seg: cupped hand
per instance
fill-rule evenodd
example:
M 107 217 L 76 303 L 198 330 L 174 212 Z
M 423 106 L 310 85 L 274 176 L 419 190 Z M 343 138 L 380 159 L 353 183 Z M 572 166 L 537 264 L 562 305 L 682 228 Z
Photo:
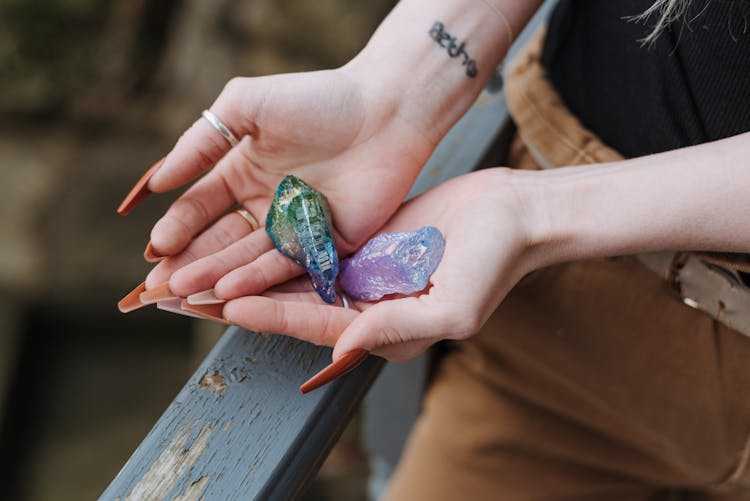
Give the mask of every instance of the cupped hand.
M 385 223 L 398 207 L 439 138 L 425 138 L 410 116 L 400 114 L 396 93 L 380 92 L 363 82 L 361 70 L 356 78 L 346 69 L 253 78 L 236 78 L 229 82 L 211 109 L 241 142 L 231 149 L 227 140 L 202 117 L 185 133 L 148 182 L 149 191 L 166 192 L 205 174 L 177 199 L 151 231 L 151 248 L 157 255 L 169 257 L 152 271 L 146 281 L 149 288 L 170 279 L 172 291 L 182 296 L 213 287 L 217 279 L 244 265 L 245 279 L 234 287 L 225 284 L 227 297 L 256 293 L 301 273 L 273 249 L 273 245 L 263 230 L 254 231 L 230 209 L 240 206 L 248 209 L 262 225 L 279 181 L 288 173 L 297 176 L 326 195 L 332 208 L 338 252 L 348 254 Z
M 259 331 L 285 334 L 323 345 L 335 346 L 334 360 L 355 349 L 364 349 L 393 361 L 406 361 L 416 356 L 437 341 L 444 339 L 463 339 L 475 334 L 511 288 L 526 274 L 538 265 L 533 251 L 535 238 L 534 215 L 514 187 L 512 171 L 505 169 L 488 169 L 451 180 L 404 204 L 383 228 L 382 232 L 413 231 L 425 225 L 435 226 L 443 233 L 446 243 L 443 259 L 432 276 L 427 290 L 405 297 L 385 299 L 375 303 L 356 302 L 354 310 L 325 304 L 300 280 L 274 288 L 259 296 L 237 298 L 226 303 L 223 313 L 228 322 Z

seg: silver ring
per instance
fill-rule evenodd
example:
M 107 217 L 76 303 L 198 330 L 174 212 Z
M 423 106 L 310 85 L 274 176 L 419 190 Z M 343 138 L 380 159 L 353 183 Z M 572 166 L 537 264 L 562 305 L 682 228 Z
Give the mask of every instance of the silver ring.
M 239 142 L 235 135 L 228 129 L 214 113 L 209 110 L 202 110 L 202 116 L 224 137 L 225 137 L 232 147 L 236 146 Z
M 341 290 L 340 295 L 342 299 L 343 306 L 345 309 L 349 309 L 351 308 L 349 300 L 346 294 L 342 291 Z

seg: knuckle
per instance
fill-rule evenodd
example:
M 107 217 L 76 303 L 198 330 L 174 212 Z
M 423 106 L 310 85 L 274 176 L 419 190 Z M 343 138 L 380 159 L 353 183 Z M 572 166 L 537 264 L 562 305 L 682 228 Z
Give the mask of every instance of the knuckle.
M 231 77 L 224 86 L 220 96 L 221 99 L 231 99 L 235 98 L 240 94 L 243 87 L 246 79 L 242 77 Z
M 218 224 L 214 226 L 214 238 L 222 250 L 228 247 L 237 240 L 230 230 L 223 225 L 218 225 Z
M 251 273 L 249 275 L 248 286 L 251 290 L 260 291 L 264 291 L 270 287 L 271 281 L 267 273 L 263 267 L 259 266 L 251 266 L 250 269 Z
M 210 221 L 210 212 L 204 203 L 200 199 L 186 195 L 175 202 L 175 207 L 174 217 L 180 220 L 186 227 L 190 228 L 194 226 L 198 227 L 202 227 Z
M 395 345 L 400 344 L 406 341 L 400 331 L 395 327 L 387 324 L 385 325 L 381 325 L 379 329 L 380 333 L 381 341 L 384 345 Z
M 333 331 L 330 315 L 325 313 L 325 311 L 319 310 L 319 325 L 321 336 L 321 340 L 323 344 L 328 345 L 332 345 L 335 343 L 336 335 L 337 333 Z
M 284 334 L 288 333 L 289 327 L 289 321 L 286 315 L 286 311 L 282 303 L 278 302 L 272 302 L 272 307 L 271 318 L 275 319 L 276 327 L 279 333 Z
M 159 249 L 171 254 L 175 252 L 177 248 L 180 248 L 191 238 L 190 229 L 178 212 L 170 211 L 155 225 L 152 235 L 152 240 Z
M 224 143 L 226 140 L 216 131 L 212 131 L 207 134 L 200 134 L 198 127 L 200 122 L 196 122 L 182 135 L 178 141 L 178 146 L 192 153 L 195 164 L 201 166 L 201 171 L 205 171 L 215 164 L 224 155 L 226 148 Z M 205 140 L 196 141 L 197 136 Z

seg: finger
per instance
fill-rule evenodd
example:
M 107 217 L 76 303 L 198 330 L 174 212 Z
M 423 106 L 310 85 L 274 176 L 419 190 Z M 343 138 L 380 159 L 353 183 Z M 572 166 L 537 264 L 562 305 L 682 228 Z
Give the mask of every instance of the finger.
M 192 238 L 203 230 L 220 215 L 225 212 L 236 202 L 242 203 L 254 216 L 257 221 L 264 221 L 268 208 L 263 200 L 271 195 L 253 178 L 248 152 L 250 147 L 246 139 L 219 162 L 214 170 L 197 182 L 172 204 L 166 213 L 155 225 L 151 233 L 151 244 L 159 255 L 173 255 L 185 248 Z
M 296 302 L 317 304 L 322 305 L 337 306 L 347 308 L 354 308 L 359 311 L 358 305 L 352 305 L 352 302 L 344 303 L 342 295 L 338 294 L 336 300 L 332 305 L 323 300 L 317 292 L 313 288 L 307 277 L 300 277 L 299 279 L 295 279 L 278 286 L 272 288 L 262 293 L 262 296 L 281 301 L 290 302 Z
M 201 258 L 218 252 L 250 234 L 252 229 L 245 219 L 236 213 L 231 212 L 220 219 L 210 228 L 194 239 L 183 252 L 167 258 L 154 267 L 145 280 L 149 288 L 168 281 L 174 272 Z
M 354 349 L 364 349 L 396 361 L 405 361 L 415 357 L 431 344 L 441 339 L 458 337 L 464 327 L 458 320 L 461 316 L 453 314 L 453 308 L 436 300 L 429 294 L 420 296 L 380 302 L 359 315 L 342 334 L 335 347 L 333 355 L 333 361 Z
M 308 276 L 307 275 L 299 276 L 291 279 L 267 289 L 267 290 L 262 293 L 268 297 L 274 297 L 270 294 L 279 293 L 306 293 L 315 292 Z
M 360 313 L 353 310 L 340 307 L 302 302 L 288 302 L 261 296 L 254 296 L 235 299 L 226 303 L 223 310 L 224 318 L 233 325 L 239 325 L 254 331 L 281 334 L 290 336 L 320 345 L 333 346 L 341 333 Z
M 175 293 L 184 297 L 208 289 L 213 288 L 219 279 L 231 271 L 253 261 L 273 248 L 273 244 L 264 229 L 258 229 L 215 253 L 202 257 L 175 271 L 170 280 L 170 286 Z M 234 216 L 239 219 L 239 215 Z
M 293 261 L 276 250 L 272 249 L 253 260 L 247 259 L 247 263 L 229 272 L 215 283 L 214 290 L 217 297 L 228 299 L 244 296 L 258 294 L 276 285 L 281 284 L 304 273 L 304 269 Z
M 157 221 L 152 230 L 150 241 L 153 249 L 158 255 L 165 256 L 174 255 L 185 249 L 191 240 L 212 222 L 231 207 L 234 202 L 234 196 L 228 189 L 219 173 L 212 173 L 196 183 L 174 202 L 163 216 Z
M 179 139 L 159 170 L 151 178 L 148 184 L 150 190 L 156 192 L 168 191 L 196 178 L 215 164 L 232 148 L 225 137 L 204 118 L 200 117 Z M 236 78 L 229 81 L 210 109 L 233 134 L 238 139 L 248 135 L 252 136 L 256 134 L 257 128 L 254 122 L 255 104 L 261 100 L 256 93 L 250 91 L 250 79 Z M 253 96 L 253 101 L 249 100 L 247 96 Z

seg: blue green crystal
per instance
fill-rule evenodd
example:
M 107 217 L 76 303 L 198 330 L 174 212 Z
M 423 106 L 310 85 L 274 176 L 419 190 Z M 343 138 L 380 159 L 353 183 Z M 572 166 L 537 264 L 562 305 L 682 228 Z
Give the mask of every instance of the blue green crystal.
M 334 284 L 339 271 L 339 261 L 331 230 L 332 224 L 330 208 L 325 196 L 297 177 L 289 175 L 282 180 L 277 189 L 266 219 L 266 231 L 279 252 L 290 258 L 307 270 L 314 288 L 324 301 L 333 304 L 336 300 Z

